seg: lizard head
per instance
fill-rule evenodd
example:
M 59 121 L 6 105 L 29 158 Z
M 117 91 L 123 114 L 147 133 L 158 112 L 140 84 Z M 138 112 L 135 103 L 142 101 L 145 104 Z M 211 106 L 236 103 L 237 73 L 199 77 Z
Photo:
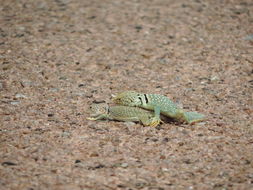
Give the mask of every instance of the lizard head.
M 92 117 L 94 117 L 98 116 L 102 114 L 108 114 L 109 106 L 107 103 L 93 103 L 89 108 L 89 112 L 90 112 Z
M 113 98 L 114 103 L 127 106 L 138 106 L 142 105 L 142 94 L 134 91 L 127 91 L 123 92 L 117 95 Z

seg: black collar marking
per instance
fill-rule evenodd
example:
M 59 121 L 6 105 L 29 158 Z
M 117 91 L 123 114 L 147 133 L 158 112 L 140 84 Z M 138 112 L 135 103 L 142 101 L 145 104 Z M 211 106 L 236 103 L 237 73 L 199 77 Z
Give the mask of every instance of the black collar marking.
M 142 106 L 143 105 L 143 101 L 141 97 L 138 97 L 141 102 Z
M 144 94 L 145 100 L 147 105 L 148 101 L 149 103 L 147 96 L 147 94 Z

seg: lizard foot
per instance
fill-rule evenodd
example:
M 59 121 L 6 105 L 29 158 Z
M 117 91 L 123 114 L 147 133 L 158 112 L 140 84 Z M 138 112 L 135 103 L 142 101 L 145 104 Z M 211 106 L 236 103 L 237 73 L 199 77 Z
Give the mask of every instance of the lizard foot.
M 163 122 L 161 120 L 157 118 L 153 118 L 151 122 L 150 121 L 149 126 L 154 127 L 158 126 L 160 123 L 161 122 Z

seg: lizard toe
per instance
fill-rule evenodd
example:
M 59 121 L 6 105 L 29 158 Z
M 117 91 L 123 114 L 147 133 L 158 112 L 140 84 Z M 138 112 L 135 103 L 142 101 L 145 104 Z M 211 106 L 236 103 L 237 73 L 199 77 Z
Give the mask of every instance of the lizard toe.
M 149 125 L 149 126 L 154 127 L 158 126 L 160 124 L 161 120 L 156 118 L 154 118 Z

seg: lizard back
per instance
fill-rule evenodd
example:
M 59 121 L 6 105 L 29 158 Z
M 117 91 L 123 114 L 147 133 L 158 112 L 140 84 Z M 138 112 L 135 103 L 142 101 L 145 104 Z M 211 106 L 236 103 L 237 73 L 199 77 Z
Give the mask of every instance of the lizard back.
M 149 111 L 141 108 L 136 107 L 120 106 L 112 106 L 114 107 L 110 107 L 109 112 L 110 117 L 111 117 L 115 119 L 132 118 L 141 118 L 139 117 L 146 116 L 153 117 L 154 113 Z M 137 119 L 138 122 L 139 119 Z
M 158 94 L 144 94 L 145 99 L 145 105 L 143 102 L 143 108 L 150 109 L 154 110 L 154 106 L 159 106 L 162 114 L 167 116 L 172 117 L 176 115 L 178 113 L 179 109 L 176 104 L 171 101 L 168 97 Z

